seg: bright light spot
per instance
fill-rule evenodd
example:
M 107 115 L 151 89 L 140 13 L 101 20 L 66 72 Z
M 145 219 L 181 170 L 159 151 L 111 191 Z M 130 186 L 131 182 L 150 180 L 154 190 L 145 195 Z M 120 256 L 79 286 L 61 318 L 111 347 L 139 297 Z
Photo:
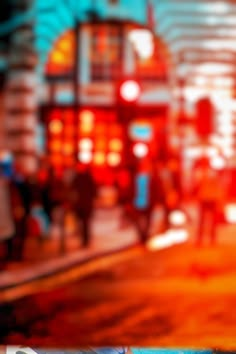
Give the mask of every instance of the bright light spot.
M 132 42 L 138 54 L 141 58 L 146 59 L 150 58 L 153 54 L 154 50 L 153 36 L 152 34 L 149 30 L 145 29 L 136 29 L 131 31 L 130 30 L 129 37 L 130 41 Z
M 222 149 L 222 152 L 225 157 L 229 158 L 233 156 L 234 154 L 234 149 L 231 147 L 226 147 Z
M 192 159 L 200 157 L 202 155 L 203 151 L 202 147 L 198 146 L 200 147 L 196 147 L 188 148 L 185 150 L 185 156 L 188 158 Z
M 218 128 L 218 132 L 224 135 L 232 135 L 232 134 L 235 130 L 235 128 L 233 124 L 229 124 L 225 123 L 227 124 L 221 124 Z
M 88 138 L 83 138 L 85 139 L 81 139 L 79 142 L 79 148 L 82 150 L 91 150 L 93 148 L 93 144 L 92 140 Z
M 133 148 L 133 152 L 136 157 L 140 158 L 145 157 L 148 153 L 148 148 L 146 144 L 142 143 L 136 143 Z
M 204 150 L 205 154 L 209 157 L 212 158 L 210 157 L 214 157 L 218 155 L 218 149 L 216 147 L 210 146 L 208 148 L 207 146 Z
M 58 44 L 58 47 L 65 51 L 70 51 L 72 48 L 72 44 L 71 40 L 67 39 L 69 38 L 63 38 L 65 39 L 61 39 Z
M 197 66 L 197 71 L 202 73 L 203 74 L 217 74 L 215 75 L 222 73 L 220 74 L 225 74 L 230 72 L 233 70 L 233 66 L 228 64 L 220 64 L 212 63 L 208 63 L 206 64 L 202 64 Z
M 221 143 L 222 138 L 218 135 L 216 134 L 212 134 L 210 137 L 209 141 L 211 142 L 209 143 L 216 145 L 220 145 Z
M 227 77 L 217 77 L 213 79 L 212 78 L 212 82 L 214 85 L 221 86 L 232 86 L 234 82 L 235 81 L 231 78 Z
M 233 224 L 236 223 L 236 204 L 229 204 L 225 206 L 225 213 L 226 221 Z
M 222 137 L 221 144 L 222 147 L 232 147 L 234 144 L 235 139 L 234 136 L 229 136 L 231 135 Z
M 64 154 L 69 155 L 73 153 L 73 145 L 70 143 L 65 143 L 63 147 L 63 150 Z
M 176 211 L 172 211 L 169 216 L 169 221 L 171 225 L 176 226 L 180 226 L 186 223 L 187 221 L 187 219 L 185 213 L 179 210 L 174 210 Z
M 198 85 L 203 86 L 201 85 L 206 85 L 207 83 L 207 79 L 205 77 L 201 76 L 197 76 L 196 78 L 195 76 L 194 82 Z
M 121 151 L 123 146 L 123 144 L 121 140 L 119 139 L 112 139 L 111 141 L 110 139 L 109 146 L 110 150 L 117 151 Z
M 54 51 L 54 53 L 53 51 L 51 55 L 51 59 L 54 63 L 59 64 L 61 64 L 65 62 L 66 60 L 65 61 L 65 56 L 62 52 L 58 51 Z
M 88 121 L 89 122 L 84 121 L 86 122 L 83 121 L 79 127 L 79 131 L 82 133 L 90 133 L 93 129 L 93 123 L 92 123 Z
M 115 166 L 119 165 L 121 161 L 121 157 L 120 154 L 112 152 L 108 154 L 107 157 L 107 161 L 110 166 Z
M 188 238 L 188 231 L 184 229 L 178 229 L 176 230 L 172 229 L 174 230 L 169 230 L 165 233 L 163 234 L 157 235 L 150 239 L 147 244 L 147 247 L 151 250 L 163 249 L 171 246 L 176 244 L 186 242 Z
M 93 112 L 89 110 L 84 110 L 80 112 L 79 115 L 80 120 L 84 123 L 88 123 L 92 124 L 94 120 L 95 117 Z
M 62 132 L 63 126 L 62 122 L 59 120 L 52 120 L 49 124 L 49 131 L 50 129 L 51 133 L 56 134 L 58 134 Z
M 92 159 L 92 153 L 89 151 L 81 151 L 80 153 L 79 151 L 78 158 L 82 163 L 90 163 Z
M 207 90 L 205 88 L 201 87 L 196 87 L 186 86 L 183 90 L 183 94 L 186 100 L 188 100 L 190 102 L 194 102 L 198 100 L 200 98 L 206 95 L 207 95 Z
M 220 156 L 217 156 L 215 157 L 210 160 L 210 164 L 212 168 L 216 170 L 220 170 L 224 168 L 225 168 L 226 164 L 225 160 L 224 158 Z
M 105 154 L 102 152 L 96 152 L 94 155 L 94 163 L 97 165 L 101 165 L 105 163 Z
M 129 102 L 135 101 L 138 97 L 140 93 L 140 87 L 138 83 L 136 81 L 132 80 L 128 80 L 123 83 L 122 84 L 120 88 L 120 93 L 123 99 L 124 99 Z

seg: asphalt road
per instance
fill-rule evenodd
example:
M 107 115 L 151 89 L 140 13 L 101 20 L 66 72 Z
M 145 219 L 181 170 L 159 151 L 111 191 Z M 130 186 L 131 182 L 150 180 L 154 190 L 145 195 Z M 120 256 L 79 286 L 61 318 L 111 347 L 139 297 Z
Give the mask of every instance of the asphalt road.
M 100 271 L 96 271 L 86 278 L 46 291 L 17 300 L 1 307 L 0 330 L 0 343 L 5 344 L 24 344 L 28 346 L 55 347 L 65 347 L 129 345 L 136 346 L 157 346 L 213 348 L 236 349 L 236 315 L 235 311 L 236 295 L 236 271 L 235 246 L 230 245 L 212 248 L 195 249 L 192 245 L 182 245 L 158 252 L 143 252 L 132 259 L 121 261 Z

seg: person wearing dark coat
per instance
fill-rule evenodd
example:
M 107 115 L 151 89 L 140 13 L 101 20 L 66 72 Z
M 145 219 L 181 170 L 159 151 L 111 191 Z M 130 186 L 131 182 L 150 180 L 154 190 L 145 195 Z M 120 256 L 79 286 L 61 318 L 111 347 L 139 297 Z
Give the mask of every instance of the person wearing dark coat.
M 67 210 L 71 210 L 76 215 L 77 219 L 81 221 L 82 235 L 82 247 L 88 247 L 91 239 L 90 222 L 93 210 L 93 204 L 96 193 L 96 186 L 91 173 L 86 165 L 81 165 L 78 167 L 78 171 L 69 170 L 65 171 L 64 178 L 64 185 L 65 207 Z

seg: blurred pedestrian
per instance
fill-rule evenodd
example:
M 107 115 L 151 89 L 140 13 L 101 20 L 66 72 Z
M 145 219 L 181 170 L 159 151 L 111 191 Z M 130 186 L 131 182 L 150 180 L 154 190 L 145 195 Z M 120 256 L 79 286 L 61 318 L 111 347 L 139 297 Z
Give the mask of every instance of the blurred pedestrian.
M 27 222 L 29 217 L 30 211 L 30 195 L 27 183 L 25 179 L 19 174 L 15 174 L 11 180 L 9 185 L 12 211 L 15 228 L 15 232 L 13 246 L 13 259 L 17 261 L 21 261 L 23 259 L 24 251 L 25 244 L 27 235 Z
M 212 245 L 216 243 L 218 220 L 219 212 L 224 202 L 224 187 L 220 178 L 216 171 L 215 171 L 207 164 L 202 167 L 198 176 L 196 184 L 194 189 L 194 193 L 196 196 L 199 207 L 199 218 L 198 223 L 197 234 L 196 239 L 197 245 L 201 245 L 206 234 L 205 229 L 206 223 L 208 222 L 210 227 L 208 235 L 209 240 Z
M 1 175 L 0 178 L 0 202 L 1 200 L 0 207 L 0 241 L 4 246 L 5 250 L 4 258 L 3 256 L 3 261 L 6 262 L 12 259 L 13 245 L 14 236 L 15 232 L 15 228 L 14 223 L 12 210 L 11 205 L 11 200 L 9 186 L 9 182 L 6 177 L 5 177 Z
M 138 232 L 139 239 L 141 243 L 145 244 L 148 239 L 149 235 L 151 220 L 152 213 L 155 206 L 157 202 L 157 197 L 158 183 L 152 165 L 151 161 L 147 159 L 140 160 L 136 171 L 133 170 L 131 175 L 130 192 L 130 200 L 126 207 L 126 216 L 135 226 Z
M 95 181 L 89 168 L 87 165 L 80 164 L 78 167 L 77 174 L 74 181 L 74 188 L 76 195 L 76 200 L 75 211 L 78 218 L 81 222 L 82 230 L 82 243 L 83 247 L 89 246 L 91 239 L 91 217 L 93 212 L 94 200 L 97 194 L 97 190 Z
M 91 239 L 90 223 L 93 209 L 93 204 L 96 193 L 96 186 L 93 178 L 88 166 L 80 164 L 76 171 L 70 168 L 65 170 L 63 179 L 64 197 L 65 213 L 70 212 L 74 213 L 77 219 L 81 224 L 82 242 L 82 246 L 85 247 L 89 246 Z

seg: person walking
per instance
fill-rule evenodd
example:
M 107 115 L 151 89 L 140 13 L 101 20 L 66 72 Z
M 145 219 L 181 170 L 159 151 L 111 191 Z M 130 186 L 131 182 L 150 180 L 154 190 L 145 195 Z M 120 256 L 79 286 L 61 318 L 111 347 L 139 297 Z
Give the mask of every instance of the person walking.
M 152 163 L 147 159 L 140 160 L 136 171 L 132 171 L 130 182 L 130 190 L 129 203 L 127 203 L 125 210 L 126 218 L 130 220 L 135 226 L 137 230 L 139 239 L 142 244 L 145 244 L 148 239 L 149 235 L 152 213 L 157 201 L 158 183 L 154 172 Z
M 197 245 L 201 246 L 206 235 L 208 235 L 209 240 L 212 245 L 216 244 L 218 221 L 218 217 L 220 209 L 224 201 L 224 188 L 221 180 L 218 175 L 216 171 L 212 170 L 209 165 L 204 165 L 198 175 L 198 179 L 195 188 L 194 192 L 197 198 L 199 213 L 199 217 L 197 230 L 196 241 Z M 205 226 L 208 221 L 210 226 L 208 234 L 205 233 Z
M 81 222 L 82 246 L 84 247 L 88 247 L 90 243 L 91 239 L 90 223 L 93 209 L 93 203 L 96 193 L 96 186 L 91 173 L 88 166 L 80 164 L 78 167 L 77 171 L 73 169 L 69 169 L 65 170 L 63 180 L 65 213 L 71 212 L 76 215 L 77 220 Z
M 76 195 L 76 204 L 74 209 L 76 214 L 78 218 L 81 222 L 82 230 L 82 246 L 87 248 L 90 244 L 91 240 L 91 218 L 93 210 L 94 202 L 95 196 L 96 198 L 97 190 L 96 185 L 91 172 L 88 166 L 82 164 L 78 166 L 78 172 L 76 176 L 73 184 Z
M 2 258 L 3 263 L 4 263 L 11 260 L 12 258 L 13 246 L 13 242 L 15 233 L 15 229 L 13 215 L 11 205 L 11 199 L 9 187 L 9 182 L 6 177 L 5 177 L 1 175 L 0 178 L 0 202 L 1 200 L 0 207 L 0 241 L 4 246 L 5 250 L 3 260 Z

